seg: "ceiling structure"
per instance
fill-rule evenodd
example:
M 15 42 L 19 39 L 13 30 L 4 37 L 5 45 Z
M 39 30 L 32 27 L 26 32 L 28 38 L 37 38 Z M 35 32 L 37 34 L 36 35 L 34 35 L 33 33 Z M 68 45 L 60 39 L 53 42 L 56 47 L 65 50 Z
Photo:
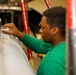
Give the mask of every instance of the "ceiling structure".
M 37 11 L 42 14 L 43 11 L 47 9 L 47 7 L 44 0 L 23 0 L 26 1 L 28 7 L 35 9 Z M 53 6 L 62 6 L 66 7 L 66 0 L 49 0 L 52 7 Z M 7 1 L 11 3 L 8 5 L 13 6 L 15 5 L 16 6 L 20 6 L 20 0 L 0 0 L 1 4 L 4 2 L 8 2 Z

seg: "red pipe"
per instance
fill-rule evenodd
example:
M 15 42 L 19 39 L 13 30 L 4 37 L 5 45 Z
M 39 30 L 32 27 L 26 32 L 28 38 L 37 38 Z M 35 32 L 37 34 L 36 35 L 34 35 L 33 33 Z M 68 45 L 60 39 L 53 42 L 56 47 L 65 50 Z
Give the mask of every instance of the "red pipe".
M 51 8 L 51 5 L 49 0 L 44 0 L 46 4 L 47 7 L 50 8 Z
M 28 24 L 27 12 L 26 7 L 27 9 L 26 4 L 27 3 L 23 1 L 25 0 L 20 0 L 22 12 L 22 17 L 24 25 L 24 31 L 27 35 L 28 33 L 29 35 Z M 29 48 L 27 48 L 28 50 L 28 57 L 29 61 L 31 59 L 33 59 L 32 52 Z

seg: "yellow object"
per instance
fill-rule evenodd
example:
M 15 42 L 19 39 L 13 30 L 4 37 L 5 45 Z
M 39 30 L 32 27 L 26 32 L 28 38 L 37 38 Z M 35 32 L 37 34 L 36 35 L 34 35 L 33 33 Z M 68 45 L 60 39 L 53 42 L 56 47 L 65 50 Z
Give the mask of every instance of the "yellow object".
M 29 61 L 32 68 L 34 71 L 34 63 L 33 59 L 30 59 Z
M 42 58 L 46 55 L 43 54 L 38 54 L 38 57 Z

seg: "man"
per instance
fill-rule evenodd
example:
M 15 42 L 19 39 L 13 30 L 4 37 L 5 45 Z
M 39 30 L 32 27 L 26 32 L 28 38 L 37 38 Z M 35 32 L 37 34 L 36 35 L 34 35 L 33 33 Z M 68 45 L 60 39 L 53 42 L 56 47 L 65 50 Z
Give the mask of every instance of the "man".
M 39 40 L 28 35 L 24 34 L 17 29 L 13 23 L 9 23 L 4 25 L 2 31 L 9 34 L 12 34 L 20 38 L 23 43 L 28 47 L 30 48 L 37 53 L 41 53 L 46 54 L 44 58 L 42 60 L 37 72 L 37 75 L 65 75 L 66 69 L 66 60 L 65 62 L 66 58 L 66 49 L 65 34 L 65 29 L 66 25 L 65 27 L 66 23 L 65 24 L 66 20 L 66 9 L 60 6 L 61 7 L 54 7 L 50 8 L 43 12 L 43 16 L 40 23 L 39 23 L 41 27 L 41 29 L 40 30 L 43 41 Z M 3 29 L 7 28 L 8 27 L 10 28 L 9 31 Z

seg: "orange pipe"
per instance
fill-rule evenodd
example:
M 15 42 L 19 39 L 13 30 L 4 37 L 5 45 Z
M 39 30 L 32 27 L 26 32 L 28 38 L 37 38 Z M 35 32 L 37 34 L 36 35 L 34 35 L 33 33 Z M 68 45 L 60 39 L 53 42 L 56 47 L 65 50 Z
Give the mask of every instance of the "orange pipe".
M 50 8 L 51 8 L 51 5 L 49 0 L 44 0 L 46 4 L 47 7 Z
M 67 0 L 67 17 L 68 25 L 68 29 L 71 29 L 72 27 L 72 2 L 71 4 L 72 0 Z

